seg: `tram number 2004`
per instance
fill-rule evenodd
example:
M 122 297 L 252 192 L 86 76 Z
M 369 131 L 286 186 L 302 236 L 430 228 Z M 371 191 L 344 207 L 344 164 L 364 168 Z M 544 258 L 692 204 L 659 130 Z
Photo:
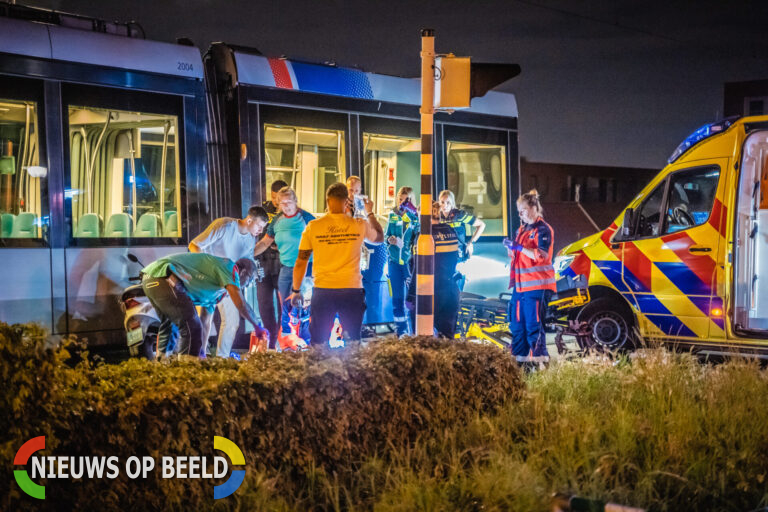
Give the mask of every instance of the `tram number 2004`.
M 177 61 L 177 70 L 184 71 L 193 71 L 193 65 L 192 63 Z

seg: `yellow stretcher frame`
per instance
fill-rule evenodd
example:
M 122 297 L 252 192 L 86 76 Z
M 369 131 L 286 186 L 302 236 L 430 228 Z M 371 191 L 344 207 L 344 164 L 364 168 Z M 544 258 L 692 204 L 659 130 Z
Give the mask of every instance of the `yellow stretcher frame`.
M 555 308 L 556 311 L 563 311 L 578 307 L 582 307 L 591 301 L 588 288 L 575 288 L 577 294 L 567 297 L 551 301 L 547 304 L 551 308 Z
M 462 337 L 459 333 L 455 334 L 457 338 L 463 338 L 469 341 L 492 344 L 503 350 L 509 350 L 511 345 L 503 341 L 502 333 L 506 333 L 511 341 L 511 336 L 509 332 L 509 327 L 507 323 L 500 323 L 483 327 L 473 322 L 467 330 L 466 334 Z

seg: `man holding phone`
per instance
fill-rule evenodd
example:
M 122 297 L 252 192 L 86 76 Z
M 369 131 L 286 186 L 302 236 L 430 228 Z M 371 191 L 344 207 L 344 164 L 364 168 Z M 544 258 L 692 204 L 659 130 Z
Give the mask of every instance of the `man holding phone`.
M 313 271 L 315 280 L 310 317 L 310 332 L 312 345 L 324 345 L 328 343 L 335 316 L 339 314 L 345 341 L 359 341 L 361 337 L 361 326 L 366 307 L 360 267 L 361 248 L 365 239 L 378 244 L 383 241 L 383 230 L 373 214 L 373 202 L 365 198 L 366 219 L 352 218 L 348 215 L 349 192 L 344 183 L 335 183 L 328 188 L 326 195 L 328 213 L 323 217 L 309 222 L 301 237 L 298 256 L 294 267 L 291 300 L 297 306 L 302 300 L 300 289 L 310 258 L 313 257 Z
M 348 192 L 349 206 L 347 211 L 350 216 L 360 218 L 365 218 L 365 196 L 362 195 L 362 183 L 360 177 L 355 175 L 351 175 L 346 179 L 346 184 Z

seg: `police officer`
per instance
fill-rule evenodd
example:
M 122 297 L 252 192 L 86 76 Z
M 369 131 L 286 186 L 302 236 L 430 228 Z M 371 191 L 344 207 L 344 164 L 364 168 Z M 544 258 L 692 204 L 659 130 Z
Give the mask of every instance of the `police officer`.
M 510 288 L 514 287 L 512 298 L 509 304 L 508 317 L 513 338 L 512 351 L 518 362 L 527 366 L 549 360 L 543 323 L 543 312 L 551 293 L 556 290 L 554 269 L 552 263 L 554 230 L 542 219 L 543 211 L 537 191 L 535 189 L 520 196 L 517 201 L 518 212 L 522 223 L 513 240 L 506 239 L 504 242 L 511 260 Z
M 278 292 L 278 282 L 281 266 L 277 245 L 274 243 L 255 258 L 260 270 L 257 276 L 257 296 L 259 313 L 263 323 L 270 333 L 269 348 L 274 350 L 279 330 L 278 325 L 280 317 L 279 309 L 276 310 L 275 306 L 280 300 Z M 279 204 L 279 193 L 282 188 L 288 186 L 284 180 L 276 180 L 270 186 L 270 199 L 264 202 L 263 208 L 268 213 L 270 223 L 280 211 Z
M 459 262 L 467 261 L 473 253 L 474 244 L 482 234 L 486 226 L 485 222 L 464 210 L 457 208 L 454 194 L 449 190 L 442 190 L 438 196 L 440 209 L 440 222 L 448 224 L 455 229 L 458 238 L 459 248 Z M 456 278 L 460 289 L 463 290 L 466 278 L 463 274 L 457 273 Z
M 459 238 L 454 228 L 447 224 L 440 222 L 440 205 L 437 201 L 432 204 L 432 236 L 435 244 L 434 265 L 434 288 L 433 299 L 434 307 L 433 324 L 436 334 L 443 337 L 454 338 L 460 299 L 460 292 L 458 284 L 455 278 L 456 268 L 460 258 Z M 415 280 L 411 280 L 408 293 L 409 310 L 414 308 L 416 297 L 416 289 Z

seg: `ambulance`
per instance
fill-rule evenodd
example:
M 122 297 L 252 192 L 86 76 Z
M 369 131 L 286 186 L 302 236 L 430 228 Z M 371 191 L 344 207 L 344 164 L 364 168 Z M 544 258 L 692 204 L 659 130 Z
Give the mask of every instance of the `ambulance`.
M 670 344 L 702 353 L 749 353 L 768 357 L 768 116 L 730 118 L 699 128 L 678 146 L 665 167 L 625 209 L 608 228 L 561 249 L 554 262 L 559 286 L 549 306 L 561 334 L 576 335 L 582 348 L 593 347 L 612 351 L 632 349 L 643 344 Z

